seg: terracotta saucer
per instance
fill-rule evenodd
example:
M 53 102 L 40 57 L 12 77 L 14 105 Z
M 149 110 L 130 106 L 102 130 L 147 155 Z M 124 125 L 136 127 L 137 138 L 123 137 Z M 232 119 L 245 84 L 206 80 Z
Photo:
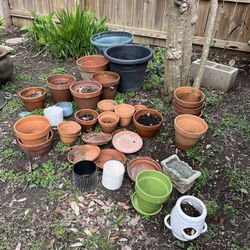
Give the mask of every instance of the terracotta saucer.
M 82 136 L 82 140 L 87 143 L 93 145 L 104 145 L 111 141 L 112 139 L 112 135 L 107 133 L 99 132 L 92 132 L 94 133 L 89 133 L 85 134 Z
M 154 160 L 150 158 L 146 157 L 139 157 L 131 161 L 127 167 L 127 172 L 130 179 L 135 182 L 137 175 L 141 172 L 145 170 L 156 170 L 162 172 L 162 170 L 160 164 Z
M 69 162 L 74 164 L 80 161 L 85 160 L 93 161 L 98 157 L 100 153 L 100 149 L 99 147 L 94 145 L 90 145 L 86 144 L 87 145 L 83 145 L 72 147 L 67 156 L 67 158 Z
M 140 136 L 136 133 L 131 131 L 126 130 L 117 133 L 113 136 L 112 143 L 115 148 L 119 151 L 127 154 L 134 153 L 140 150 L 143 144 L 143 142 Z
M 97 166 L 98 167 L 102 169 L 105 162 L 109 161 L 110 160 L 115 160 L 119 161 L 124 165 L 126 162 L 126 156 L 122 153 L 117 150 L 113 149 L 103 149 L 105 150 L 101 150 L 101 152 L 98 157 L 95 161 L 95 162 Z

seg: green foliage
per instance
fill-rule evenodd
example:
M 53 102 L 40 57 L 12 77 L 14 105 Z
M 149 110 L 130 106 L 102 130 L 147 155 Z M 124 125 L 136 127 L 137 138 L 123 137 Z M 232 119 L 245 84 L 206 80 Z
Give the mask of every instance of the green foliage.
M 84 248 L 87 249 L 109 249 L 107 250 L 117 249 L 111 245 L 108 240 L 109 239 L 105 239 L 103 234 L 97 235 L 98 234 L 93 234 L 89 236 L 88 235 L 87 239 L 84 239 Z
M 119 104 L 122 104 L 126 102 L 129 98 L 132 98 L 137 94 L 133 91 L 129 91 L 131 92 L 121 93 L 117 93 L 115 97 L 115 101 Z
M 60 74 L 67 73 L 67 70 L 63 67 L 59 67 L 52 69 L 53 70 L 49 73 L 52 74 Z
M 106 22 L 105 18 L 98 21 L 95 18 L 94 14 L 90 11 L 82 11 L 78 5 L 72 12 L 67 11 L 69 10 L 62 9 L 56 12 L 56 14 L 54 12 L 50 13 L 46 16 L 39 16 L 34 13 L 33 12 L 34 20 L 31 28 L 31 32 L 35 38 L 36 44 L 39 49 L 43 49 L 45 47 L 54 58 L 68 58 L 70 55 L 74 58 L 78 58 L 81 56 L 93 53 L 94 51 L 93 47 L 90 42 L 91 36 L 97 33 L 107 30 Z M 59 22 L 57 23 L 53 20 L 55 15 Z
M 201 171 L 201 175 L 195 183 L 194 190 L 194 192 L 199 192 L 201 188 L 205 186 L 206 184 L 207 186 L 207 183 L 213 179 L 213 175 L 208 169 L 204 169 L 202 170 Z
M 3 118 L 3 119 L 7 117 L 9 117 L 17 113 L 18 112 L 20 112 L 23 107 L 23 104 L 19 99 L 15 98 L 11 98 L 13 99 L 8 100 L 7 104 L 3 107 L 2 111 L 2 115 L 3 114 L 1 118 Z
M 202 90 L 205 95 L 206 99 L 205 100 L 207 105 L 210 106 L 214 106 L 220 103 L 222 99 L 224 92 L 220 91 L 215 91 L 204 88 Z
M 206 162 L 207 159 L 205 155 L 202 153 L 200 148 L 199 145 L 195 145 L 195 146 L 185 151 L 186 156 L 190 159 L 192 159 L 194 165 L 195 161 L 196 161 L 202 164 Z
M 31 80 L 31 75 L 25 72 L 22 73 L 18 75 L 17 74 L 16 80 L 19 81 L 27 81 Z
M 6 159 L 21 157 L 22 155 L 22 153 L 13 149 L 9 148 L 10 149 L 6 149 L 0 153 L 1 156 Z
M 34 110 L 31 112 L 31 115 L 38 115 L 43 116 L 44 114 L 44 109 L 40 108 L 38 108 Z
M 206 201 L 207 215 L 207 216 L 211 218 L 216 216 L 217 214 L 218 209 L 218 205 L 216 201 L 217 200 L 211 200 L 207 202 Z
M 5 22 L 4 18 L 0 18 L 0 32 L 3 28 L 4 30 Z
M 59 141 L 56 146 L 55 149 L 59 154 L 64 154 L 69 148 L 69 146 L 65 144 L 60 141 Z
M 170 112 L 171 107 L 170 106 L 169 104 L 163 101 L 163 99 L 159 98 L 155 98 L 153 101 L 153 105 L 152 103 L 153 109 L 155 109 L 160 112 L 164 115 L 165 115 L 169 112 Z

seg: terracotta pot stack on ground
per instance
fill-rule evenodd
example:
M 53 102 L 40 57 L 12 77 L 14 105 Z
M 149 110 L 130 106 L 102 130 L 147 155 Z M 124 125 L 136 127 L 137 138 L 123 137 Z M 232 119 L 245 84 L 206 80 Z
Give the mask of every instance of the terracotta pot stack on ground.
M 175 90 L 172 105 L 173 111 L 175 116 L 177 116 L 181 114 L 190 114 L 198 116 L 201 116 L 202 111 L 205 105 L 204 100 L 205 100 L 205 96 L 201 90 L 197 89 L 198 88 L 183 86 L 185 87 L 180 87 Z
M 17 121 L 14 125 L 14 130 L 17 138 L 18 144 L 23 151 L 28 155 L 32 157 L 36 157 L 39 156 L 44 155 L 49 152 L 52 146 L 53 138 L 53 133 L 51 130 L 51 126 L 49 121 L 46 117 L 42 116 L 28 116 Z

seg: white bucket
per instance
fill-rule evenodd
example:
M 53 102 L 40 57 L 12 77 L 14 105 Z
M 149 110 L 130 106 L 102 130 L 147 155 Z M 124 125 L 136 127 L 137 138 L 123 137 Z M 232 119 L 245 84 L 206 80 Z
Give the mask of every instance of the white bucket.
M 178 239 L 184 241 L 188 241 L 193 240 L 199 236 L 201 234 L 207 231 L 207 225 L 205 221 L 206 215 L 207 215 L 207 211 L 206 207 L 203 202 L 199 199 L 193 196 L 190 196 L 186 195 L 188 196 L 183 196 L 178 199 L 175 206 L 174 207 L 171 212 L 172 213 L 168 215 L 164 218 L 164 222 L 167 227 L 172 230 L 173 235 Z M 184 203 L 188 203 L 191 205 L 197 210 L 200 212 L 200 215 L 196 217 L 192 217 L 186 214 L 181 208 L 181 204 L 186 204 Z M 184 230 L 185 229 L 187 228 L 191 228 L 195 231 L 193 235 L 186 234 Z M 168 220 L 170 216 L 170 222 L 169 224 Z
M 110 190 L 115 190 L 120 188 L 122 184 L 124 175 L 125 169 L 124 165 L 120 162 L 115 160 L 110 160 L 105 163 L 103 168 L 102 183 L 104 187 Z
M 63 109 L 61 107 L 53 106 L 51 107 L 45 108 L 44 111 L 45 116 L 50 120 L 51 126 L 56 126 L 61 122 L 63 121 Z

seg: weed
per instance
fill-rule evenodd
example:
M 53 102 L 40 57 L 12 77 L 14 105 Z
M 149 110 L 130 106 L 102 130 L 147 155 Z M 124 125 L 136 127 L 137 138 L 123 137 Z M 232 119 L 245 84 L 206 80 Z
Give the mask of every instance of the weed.
M 162 100 L 164 99 L 159 98 L 155 98 L 153 102 L 152 107 L 163 114 L 164 115 L 168 113 L 169 112 L 170 112 L 171 107 L 167 103 Z
M 111 245 L 108 241 L 108 239 L 104 238 L 103 234 L 100 235 L 94 234 L 91 235 L 86 238 L 88 239 L 84 239 L 84 245 L 85 249 L 107 249 L 111 250 L 116 248 L 115 247 Z
M 66 69 L 63 67 L 59 67 L 52 69 L 50 73 L 51 74 L 58 74 L 67 73 Z
M 207 183 L 213 179 L 213 175 L 208 169 L 205 169 L 201 170 L 201 175 L 195 183 L 194 186 L 194 192 L 198 193 L 202 187 L 203 187 L 208 184 Z
M 185 151 L 185 153 L 186 157 L 192 160 L 194 165 L 195 161 L 196 161 L 202 164 L 206 162 L 207 160 L 206 156 L 202 153 L 199 145 L 195 145 L 195 146 Z
M 63 155 L 69 148 L 69 146 L 65 144 L 60 141 L 56 144 L 55 150 L 60 154 Z
M 60 171 L 66 172 L 69 173 L 72 171 L 72 165 L 71 164 L 66 162 L 67 163 L 63 162 L 65 163 L 61 163 L 59 167 L 60 167 Z
M 212 146 L 212 149 L 213 153 L 217 153 L 221 155 L 224 151 L 224 150 L 223 146 L 219 145 L 216 145 Z
M 19 151 L 17 151 L 13 149 L 9 148 L 10 149 L 7 149 L 3 151 L 0 153 L 1 157 L 4 157 L 2 158 L 8 159 L 20 157 L 22 156 L 22 153 Z
M 39 82 L 44 83 L 45 83 L 48 76 L 48 74 L 39 74 L 38 77 Z
M 58 222 L 55 227 L 54 230 L 55 236 L 59 239 L 61 239 L 65 237 L 66 235 L 66 230 L 65 226 L 63 222 L 58 221 Z
M 31 80 L 31 75 L 29 73 L 25 72 L 22 73 L 18 75 L 17 74 L 16 80 L 19 81 L 27 81 Z
M 214 199 L 212 200 L 211 200 L 207 202 L 206 203 L 207 212 L 207 216 L 211 218 L 215 217 L 217 215 L 218 205 L 215 199 Z
M 43 116 L 44 114 L 44 109 L 40 108 L 38 108 L 34 110 L 31 112 L 31 115 L 38 115 Z
M 24 183 L 25 179 L 25 177 L 22 173 L 18 173 L 12 170 L 2 169 L 0 169 L 0 181 L 4 182 L 4 183 L 8 182 L 9 183 L 13 183 L 11 184 L 17 187 L 20 186 Z
M 7 82 L 3 87 L 3 88 L 5 92 L 10 92 L 8 93 L 14 94 L 16 93 L 18 89 L 18 85 L 13 83 L 14 82 Z
M 236 218 L 238 214 L 237 210 L 232 206 L 231 205 L 226 203 L 225 205 L 224 203 L 224 209 L 225 213 L 228 213 L 231 217 Z
M 113 227 L 118 228 L 122 226 L 122 224 L 121 223 L 125 216 L 124 213 L 121 213 L 116 219 L 114 223 L 113 222 Z
M 19 70 L 21 70 L 25 68 L 26 67 L 25 64 L 20 63 L 16 63 L 15 65 L 14 63 L 14 67 Z
M 117 93 L 115 97 L 115 101 L 119 104 L 121 104 L 125 103 L 128 99 L 132 98 L 137 94 L 133 91 L 129 91 L 131 92 L 121 93 Z
M 2 114 L 3 114 L 2 119 L 4 119 L 13 115 L 16 114 L 16 113 L 21 111 L 23 107 L 23 103 L 19 100 L 16 98 L 12 98 L 12 100 L 11 98 L 3 108 L 2 111 L 3 111 Z
M 173 129 L 169 129 L 166 131 L 164 131 L 159 134 L 156 138 L 156 141 L 159 142 L 166 142 L 168 138 L 170 138 L 173 134 L 174 130 L 173 132 Z
M 224 92 L 220 91 L 215 91 L 204 88 L 202 90 L 206 97 L 206 104 L 209 106 L 213 106 L 217 105 L 221 102 Z
M 163 76 L 155 75 L 154 74 L 152 75 L 148 78 L 145 81 L 142 86 L 142 89 L 145 91 L 150 91 L 157 88 L 158 86 L 162 86 L 163 82 Z

